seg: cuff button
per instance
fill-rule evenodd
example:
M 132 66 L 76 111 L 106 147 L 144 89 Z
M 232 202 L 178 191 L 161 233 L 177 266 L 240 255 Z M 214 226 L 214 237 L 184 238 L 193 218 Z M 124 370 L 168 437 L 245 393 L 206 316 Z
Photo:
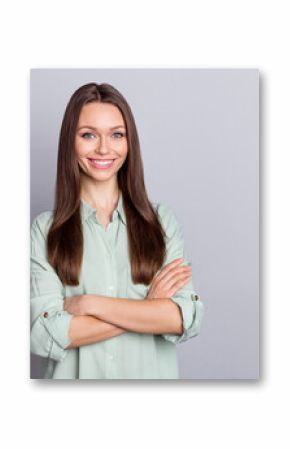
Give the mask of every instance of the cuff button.
M 48 312 L 44 312 L 43 316 L 46 318 L 48 317 Z

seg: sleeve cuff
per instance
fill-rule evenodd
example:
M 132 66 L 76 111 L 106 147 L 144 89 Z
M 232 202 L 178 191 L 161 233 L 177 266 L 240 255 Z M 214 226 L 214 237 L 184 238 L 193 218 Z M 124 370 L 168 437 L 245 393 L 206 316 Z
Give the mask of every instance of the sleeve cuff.
M 48 309 L 40 315 L 34 322 L 31 332 L 31 352 L 43 357 L 50 358 L 56 361 L 63 361 L 67 354 L 66 348 L 71 342 L 68 335 L 71 320 L 73 316 L 66 311 L 52 311 Z
M 204 306 L 203 302 L 199 298 L 199 296 L 195 294 L 191 294 L 189 297 L 174 295 L 170 298 L 179 306 L 182 315 L 183 333 L 180 335 L 170 333 L 166 333 L 160 334 L 163 338 L 175 344 L 183 342 L 199 334 L 204 313 Z

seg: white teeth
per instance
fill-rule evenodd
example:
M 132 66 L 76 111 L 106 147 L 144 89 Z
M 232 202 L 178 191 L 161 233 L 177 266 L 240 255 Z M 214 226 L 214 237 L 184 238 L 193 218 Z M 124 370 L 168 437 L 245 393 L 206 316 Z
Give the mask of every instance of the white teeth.
M 98 164 L 101 165 L 108 165 L 112 163 L 114 161 L 112 160 L 108 161 L 92 160 L 93 162 Z

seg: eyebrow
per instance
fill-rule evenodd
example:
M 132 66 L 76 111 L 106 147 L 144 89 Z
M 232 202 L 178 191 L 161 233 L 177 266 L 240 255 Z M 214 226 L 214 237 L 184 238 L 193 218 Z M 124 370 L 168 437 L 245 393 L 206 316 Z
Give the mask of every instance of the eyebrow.
M 78 130 L 85 128 L 91 129 L 96 131 L 97 129 L 98 128 L 91 126 L 87 125 L 85 126 L 79 127 Z M 114 126 L 110 128 L 109 129 L 111 130 L 119 128 L 124 128 L 124 129 L 126 128 L 122 125 L 118 125 Z

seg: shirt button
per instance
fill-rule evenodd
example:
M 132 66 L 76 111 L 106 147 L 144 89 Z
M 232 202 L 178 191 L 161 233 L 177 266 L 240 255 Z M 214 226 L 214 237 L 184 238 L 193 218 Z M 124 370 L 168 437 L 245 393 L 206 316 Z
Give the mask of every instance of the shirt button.
M 43 316 L 46 318 L 48 317 L 48 312 L 44 312 Z
M 109 288 L 110 290 L 114 290 L 114 286 L 109 286 Z
M 108 357 L 111 361 L 114 357 L 112 356 L 114 355 L 109 354 Z

